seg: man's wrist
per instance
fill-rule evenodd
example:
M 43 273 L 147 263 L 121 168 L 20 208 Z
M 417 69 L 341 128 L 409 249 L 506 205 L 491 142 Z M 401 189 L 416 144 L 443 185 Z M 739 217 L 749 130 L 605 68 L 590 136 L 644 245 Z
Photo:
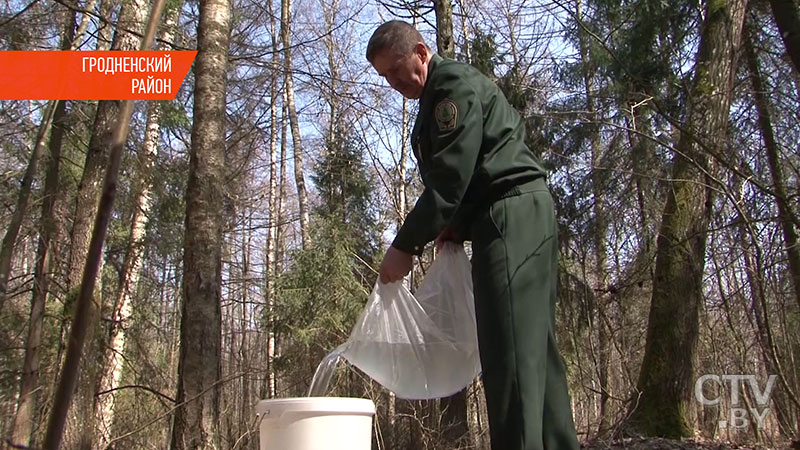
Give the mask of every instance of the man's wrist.
M 402 234 L 398 234 L 395 238 L 391 246 L 398 250 L 408 254 L 420 256 L 424 249 L 424 244 L 420 244 L 409 239 L 405 239 Z

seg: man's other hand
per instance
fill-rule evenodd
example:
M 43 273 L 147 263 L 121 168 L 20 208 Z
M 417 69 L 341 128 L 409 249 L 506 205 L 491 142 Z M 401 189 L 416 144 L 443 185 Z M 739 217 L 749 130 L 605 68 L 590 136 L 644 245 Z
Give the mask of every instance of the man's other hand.
M 401 280 L 409 273 L 412 267 L 412 255 L 402 251 L 394 247 L 389 247 L 380 266 L 379 273 L 380 281 L 385 284 Z

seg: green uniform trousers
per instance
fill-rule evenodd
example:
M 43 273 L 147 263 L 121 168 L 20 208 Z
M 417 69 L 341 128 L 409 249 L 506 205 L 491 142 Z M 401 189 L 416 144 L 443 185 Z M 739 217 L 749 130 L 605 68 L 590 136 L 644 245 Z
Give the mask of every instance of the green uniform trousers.
M 558 246 L 553 202 L 543 178 L 514 188 L 479 213 L 472 225 L 472 264 L 478 335 L 492 446 L 492 450 L 575 450 L 579 448 L 573 421 L 564 365 L 555 343 L 555 310 Z

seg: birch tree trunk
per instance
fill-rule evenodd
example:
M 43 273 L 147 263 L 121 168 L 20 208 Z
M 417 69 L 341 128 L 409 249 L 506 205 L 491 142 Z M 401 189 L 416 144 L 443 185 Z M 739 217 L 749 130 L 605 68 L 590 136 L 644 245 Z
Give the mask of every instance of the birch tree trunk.
M 287 216 L 287 168 L 286 164 L 288 160 L 288 132 L 287 119 L 288 115 L 287 96 L 285 88 L 282 92 L 283 103 L 280 124 L 281 135 L 279 160 L 280 160 L 278 191 L 279 191 L 277 204 L 279 221 L 277 229 L 275 269 L 277 273 L 281 273 L 283 269 L 283 259 L 285 255 L 286 243 L 286 230 L 288 225 Z
M 268 1 L 267 6 L 270 17 L 270 33 L 272 37 L 272 67 L 270 85 L 270 125 L 269 148 L 269 174 L 268 207 L 269 221 L 267 233 L 266 252 L 266 287 L 265 291 L 267 340 L 266 371 L 265 387 L 262 391 L 261 398 L 273 398 L 275 394 L 275 373 L 273 363 L 276 356 L 275 338 L 273 316 L 276 291 L 278 234 L 280 223 L 280 203 L 278 187 L 279 167 L 283 163 L 278 160 L 278 131 L 281 127 L 278 118 L 278 107 L 280 95 L 278 84 L 279 74 L 279 46 L 276 31 L 276 18 L 273 12 L 273 1 Z
M 516 11 L 512 11 L 513 6 L 510 0 L 503 5 L 504 7 L 503 13 L 504 13 L 509 33 L 508 37 L 511 55 L 512 65 L 513 63 L 512 70 L 519 72 L 522 69 L 520 65 L 521 61 L 518 49 L 518 38 L 516 32 L 518 19 Z
M 136 198 L 136 205 L 132 219 L 128 243 L 120 277 L 120 283 L 116 293 L 111 314 L 111 332 L 108 347 L 104 358 L 103 369 L 99 385 L 99 396 L 95 413 L 99 427 L 101 448 L 105 448 L 111 437 L 111 426 L 113 422 L 116 393 L 114 389 L 118 386 L 122 374 L 124 349 L 126 337 L 125 329 L 130 326 L 129 319 L 133 311 L 131 303 L 139 278 L 142 265 L 143 243 L 150 208 L 152 204 L 149 179 L 156 156 L 159 136 L 159 108 L 155 101 L 148 105 L 148 115 L 144 142 L 140 157 L 139 177 L 142 188 Z
M 281 26 L 280 33 L 284 52 L 285 86 L 285 92 L 292 135 L 292 142 L 294 158 L 294 172 L 297 191 L 300 220 L 301 244 L 303 249 L 306 249 L 310 242 L 308 226 L 309 222 L 309 215 L 304 175 L 303 150 L 294 93 L 291 45 L 291 0 L 281 0 Z
M 219 418 L 221 363 L 221 268 L 224 183 L 226 104 L 226 75 L 230 35 L 230 4 L 228 0 L 201 0 L 198 30 L 198 52 L 195 62 L 195 82 L 192 139 L 186 201 L 183 295 L 177 401 L 179 405 L 174 418 L 171 448 L 177 450 L 202 448 L 220 449 Z
M 130 228 L 129 240 L 120 276 L 120 283 L 115 296 L 111 313 L 111 327 L 110 336 L 105 352 L 94 415 L 99 428 L 100 448 L 106 448 L 111 439 L 117 393 L 116 389 L 119 385 L 123 372 L 123 355 L 125 354 L 126 328 L 131 327 L 130 320 L 132 313 L 132 297 L 136 290 L 141 272 L 145 233 L 152 203 L 152 172 L 158 153 L 161 114 L 159 102 L 153 101 L 148 103 L 145 136 L 139 156 L 139 164 L 136 184 L 139 188 Z M 180 8 L 174 8 L 166 15 L 162 37 L 167 42 L 172 42 Z
M 460 10 L 460 21 L 463 43 L 463 55 L 467 64 L 472 64 L 472 50 L 471 41 L 472 37 L 470 32 L 471 28 L 468 24 L 468 19 L 472 14 L 468 0 L 463 0 L 459 2 Z
M 402 225 L 409 208 L 408 199 L 407 166 L 409 139 L 408 133 L 410 116 L 408 109 L 408 100 L 404 97 L 402 103 L 401 126 L 400 155 L 397 165 L 397 178 L 394 184 L 396 190 L 391 197 L 396 200 L 395 209 L 397 213 L 395 219 L 395 224 L 398 229 Z M 386 395 L 387 409 L 385 441 L 387 449 L 392 450 L 401 448 L 400 442 L 403 437 L 401 427 L 402 420 L 398 420 L 398 408 L 403 400 L 398 400 L 393 392 L 387 391 Z
M 398 178 L 397 207 L 398 215 L 396 219 L 396 224 L 398 229 L 401 227 L 409 209 L 408 191 L 409 185 L 407 181 L 407 171 L 408 149 L 410 145 L 409 128 L 409 123 L 410 119 L 408 109 L 408 99 L 403 98 L 402 108 L 401 131 L 401 146 L 398 167 Z
M 735 53 L 740 41 L 746 0 L 715 0 L 706 3 L 693 83 L 690 89 L 686 118 L 686 129 L 692 132 L 682 132 L 672 164 L 671 184 L 664 209 L 657 244 L 655 274 L 644 357 L 637 386 L 640 397 L 633 402 L 631 414 L 627 424 L 632 430 L 645 435 L 678 438 L 691 436 L 693 432 L 687 418 L 691 405 L 695 355 L 699 328 L 699 311 L 703 296 L 703 277 L 707 236 L 713 202 L 713 164 L 705 151 L 701 149 L 698 140 L 721 154 L 726 137 L 732 90 L 732 75 L 735 65 Z

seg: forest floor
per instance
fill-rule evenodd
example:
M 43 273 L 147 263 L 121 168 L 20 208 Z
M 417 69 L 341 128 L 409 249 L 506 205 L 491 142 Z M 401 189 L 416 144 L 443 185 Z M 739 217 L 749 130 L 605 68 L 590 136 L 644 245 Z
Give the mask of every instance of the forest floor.
M 762 445 L 739 445 L 721 442 L 703 442 L 691 440 L 678 441 L 656 438 L 652 439 L 638 438 L 631 438 L 618 441 L 608 442 L 597 441 L 582 445 L 582 448 L 588 450 L 700 450 L 779 450 L 800 448 L 800 445 L 796 446 L 787 445 L 779 447 L 774 447 Z

